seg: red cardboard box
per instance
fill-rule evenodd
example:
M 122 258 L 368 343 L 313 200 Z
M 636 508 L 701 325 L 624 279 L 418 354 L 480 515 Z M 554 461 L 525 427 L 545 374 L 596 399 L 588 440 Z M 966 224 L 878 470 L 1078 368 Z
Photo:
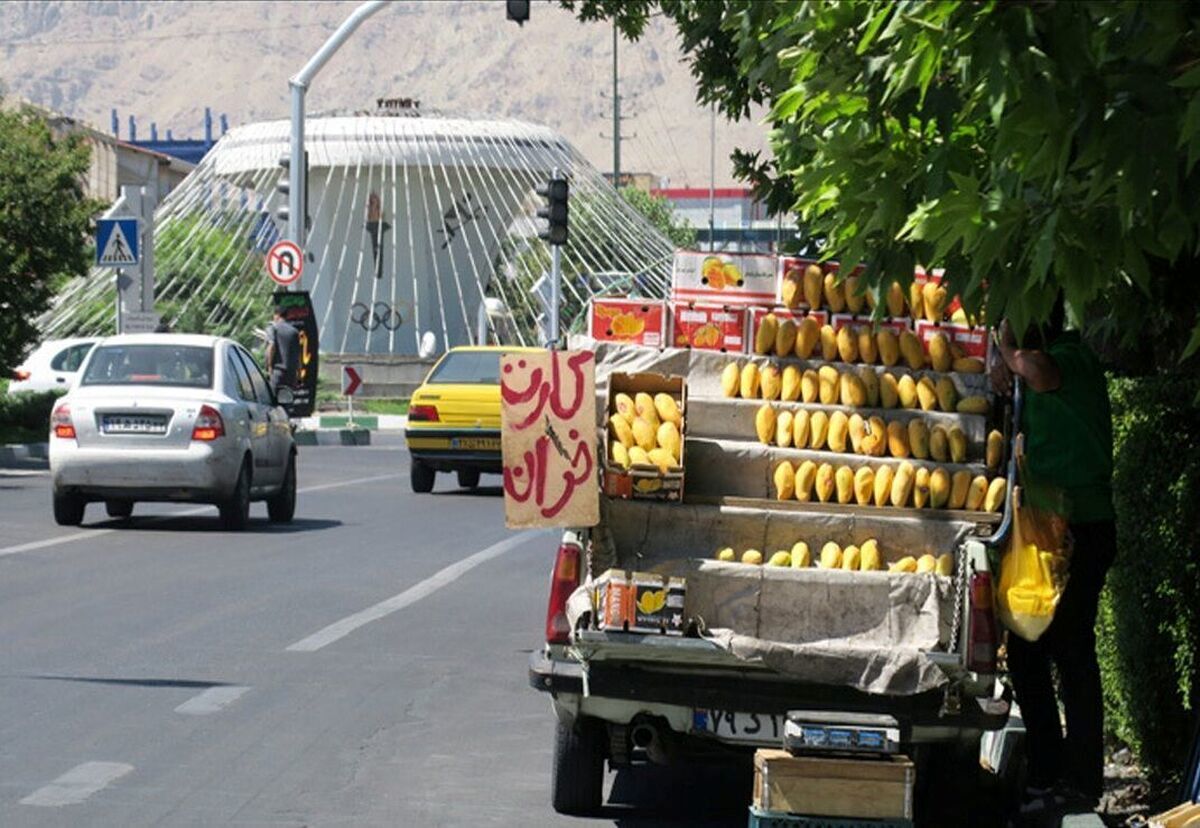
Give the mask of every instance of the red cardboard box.
M 674 302 L 671 311 L 671 344 L 676 347 L 701 349 L 735 353 L 745 352 L 745 336 L 747 308 L 684 302 Z
M 954 343 L 958 344 L 966 356 L 981 358 L 987 364 L 990 342 L 989 330 L 984 326 L 971 326 L 949 322 L 935 323 L 923 320 L 916 322 L 915 332 L 924 349 L 928 352 L 928 343 L 933 334 L 940 330 Z
M 672 297 L 675 302 L 705 302 L 722 305 L 740 305 L 771 304 L 775 302 L 776 261 L 774 256 L 755 254 L 679 251 L 675 255 L 673 267 Z
M 666 304 L 661 301 L 624 298 L 594 298 L 591 303 L 589 318 L 589 337 L 597 341 L 611 341 L 662 348 L 666 343 Z
M 840 263 L 833 261 L 822 262 L 816 259 L 803 257 L 786 257 L 779 257 L 775 289 L 775 300 L 777 304 L 783 305 L 782 288 L 785 277 L 794 273 L 797 277 L 801 276 L 808 266 L 814 264 L 821 268 L 822 273 L 836 272 L 840 271 Z M 855 268 L 854 273 L 861 273 L 865 268 L 861 265 Z M 804 308 L 809 307 L 802 301 L 799 305 Z
M 752 352 L 758 330 L 764 317 L 769 314 L 774 314 L 779 321 L 790 320 L 797 322 L 806 317 L 812 317 L 820 327 L 828 323 L 829 317 L 828 311 L 822 310 L 808 310 L 806 306 L 792 310 L 780 305 L 776 307 L 754 307 L 749 309 L 749 324 L 745 341 L 747 342 L 746 352 Z
M 833 314 L 831 325 L 835 332 L 848 325 L 854 327 L 875 325 L 874 321 L 867 315 L 843 314 Z M 889 328 L 898 335 L 903 331 L 911 331 L 909 318 L 885 318 L 878 322 L 879 328 Z

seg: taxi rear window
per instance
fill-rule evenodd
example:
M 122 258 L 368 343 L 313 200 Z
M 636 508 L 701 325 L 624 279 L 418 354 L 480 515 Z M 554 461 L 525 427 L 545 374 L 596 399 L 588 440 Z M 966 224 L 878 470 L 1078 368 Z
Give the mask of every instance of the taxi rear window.
M 429 384 L 469 384 L 498 385 L 500 352 L 494 351 L 464 351 L 448 353 L 437 365 L 426 381 Z

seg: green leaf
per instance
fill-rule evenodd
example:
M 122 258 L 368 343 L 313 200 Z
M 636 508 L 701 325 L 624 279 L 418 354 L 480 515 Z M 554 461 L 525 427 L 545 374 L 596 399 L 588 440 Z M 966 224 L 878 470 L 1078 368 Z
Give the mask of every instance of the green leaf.
M 1200 321 L 1197 321 L 1190 338 L 1182 353 L 1180 360 L 1181 362 L 1189 358 L 1200 349 Z
M 1047 275 L 1055 252 L 1055 237 L 1058 221 L 1059 211 L 1055 210 L 1042 227 L 1035 243 L 1030 272 L 1030 276 L 1036 284 L 1044 284 Z
M 881 27 L 886 23 L 893 12 L 893 8 L 889 6 L 885 5 L 880 11 L 876 12 L 869 22 L 865 31 L 856 48 L 856 54 L 861 55 L 869 50 L 877 35 Z

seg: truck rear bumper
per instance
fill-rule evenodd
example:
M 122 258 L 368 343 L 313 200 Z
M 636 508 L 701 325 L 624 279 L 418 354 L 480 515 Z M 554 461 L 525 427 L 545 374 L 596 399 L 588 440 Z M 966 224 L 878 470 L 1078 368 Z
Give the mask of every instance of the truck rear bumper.
M 956 738 L 965 733 L 1001 729 L 1008 719 L 1009 705 L 1006 699 L 982 700 L 964 698 L 957 712 L 944 712 L 944 694 L 939 690 L 913 696 L 884 696 L 862 693 L 846 687 L 801 684 L 765 672 L 693 669 L 683 670 L 609 661 L 596 661 L 588 664 L 587 696 L 628 703 L 629 710 L 641 705 L 671 705 L 687 709 L 748 711 L 767 714 L 785 714 L 790 710 L 835 710 L 841 712 L 888 714 L 900 721 L 903 742 Z M 583 667 L 576 661 L 552 656 L 544 649 L 530 654 L 529 677 L 531 687 L 556 696 L 584 696 Z

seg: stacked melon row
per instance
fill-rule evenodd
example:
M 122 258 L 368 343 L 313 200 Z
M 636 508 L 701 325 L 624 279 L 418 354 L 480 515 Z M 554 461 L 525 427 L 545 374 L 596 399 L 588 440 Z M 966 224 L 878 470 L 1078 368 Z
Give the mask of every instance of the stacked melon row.
M 850 571 L 884 571 L 885 565 L 877 540 L 872 538 L 863 542 L 861 547 L 851 544 L 844 547 L 833 541 L 826 542 L 821 549 L 819 557 L 814 560 L 809 545 L 803 541 L 797 541 L 790 550 L 777 550 L 764 564 L 768 566 L 803 569 L 812 567 Z M 953 572 L 954 562 L 952 554 L 944 554 L 935 558 L 932 554 L 925 554 L 919 557 L 907 555 L 886 566 L 887 571 L 905 573 L 933 573 L 949 577 Z M 763 553 L 755 549 L 746 549 L 739 558 L 732 547 L 726 547 L 716 552 L 715 559 L 725 562 L 736 562 L 753 565 L 764 565 Z

